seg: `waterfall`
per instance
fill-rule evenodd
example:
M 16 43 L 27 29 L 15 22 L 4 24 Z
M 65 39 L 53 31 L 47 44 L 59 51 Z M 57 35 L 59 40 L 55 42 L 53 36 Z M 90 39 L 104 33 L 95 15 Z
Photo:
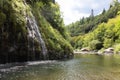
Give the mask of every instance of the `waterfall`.
M 34 16 L 33 15 L 31 11 L 30 12 L 31 16 L 26 16 L 27 26 L 26 25 L 28 32 L 28 37 L 30 37 L 34 40 L 35 39 L 37 39 L 40 44 L 42 51 L 42 53 L 44 57 L 45 60 L 47 55 L 47 50 L 44 40 L 43 41 L 42 36 L 37 24 L 37 23 Z M 24 4 L 27 5 L 26 1 L 24 0 Z M 34 51 L 34 46 L 33 49 Z M 28 43 L 28 45 L 29 45 L 29 44 Z
M 47 50 L 44 40 L 43 40 L 40 32 L 36 21 L 34 16 L 32 15 L 31 17 L 27 17 L 27 23 L 28 33 L 29 37 L 36 38 L 37 38 L 37 39 L 39 42 L 42 49 L 42 54 L 43 52 L 44 58 L 47 54 Z

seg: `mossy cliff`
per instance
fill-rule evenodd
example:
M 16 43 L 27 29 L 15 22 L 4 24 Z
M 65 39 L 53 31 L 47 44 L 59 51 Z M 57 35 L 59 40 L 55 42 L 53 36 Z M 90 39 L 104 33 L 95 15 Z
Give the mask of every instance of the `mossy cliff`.
M 58 59 L 69 58 L 73 56 L 72 52 L 73 52 L 71 45 L 69 43 L 69 36 L 66 32 L 65 28 L 64 27 L 63 19 L 61 17 L 58 4 L 57 3 L 53 3 L 53 0 L 36 0 L 32 1 L 28 0 L 0 0 L 0 63 L 13 62 L 18 62 L 32 60 L 54 59 Z M 30 32 L 32 32 L 34 33 L 34 26 L 30 25 L 27 19 L 28 18 L 34 19 L 30 21 L 35 22 L 36 22 L 35 25 L 37 25 L 42 38 L 45 43 L 45 45 L 47 49 L 47 55 L 43 56 L 42 45 L 39 41 L 38 38 L 36 38 L 37 35 Z M 30 28 L 32 28 L 33 26 L 33 29 Z

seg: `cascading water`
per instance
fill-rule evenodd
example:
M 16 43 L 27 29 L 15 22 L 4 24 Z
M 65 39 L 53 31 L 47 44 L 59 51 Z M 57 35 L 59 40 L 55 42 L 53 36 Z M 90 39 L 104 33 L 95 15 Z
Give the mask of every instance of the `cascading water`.
M 44 40 L 43 40 L 40 32 L 38 28 L 37 23 L 34 16 L 32 15 L 31 17 L 27 17 L 27 25 L 28 23 L 27 27 L 29 30 L 29 36 L 33 38 L 37 38 L 40 43 L 42 50 L 42 54 L 43 52 L 44 58 L 47 54 L 47 50 Z
M 47 55 L 47 50 L 44 40 L 43 41 L 42 36 L 39 29 L 36 21 L 34 16 L 33 15 L 31 11 L 30 10 L 31 16 L 26 16 L 27 26 L 28 33 L 28 37 L 34 38 L 33 39 L 34 41 L 35 37 L 39 42 L 42 49 L 42 53 L 44 57 L 45 60 Z M 26 5 L 27 5 L 25 0 L 24 3 Z M 29 45 L 29 44 L 28 43 L 28 45 Z M 34 47 L 33 48 L 34 50 Z

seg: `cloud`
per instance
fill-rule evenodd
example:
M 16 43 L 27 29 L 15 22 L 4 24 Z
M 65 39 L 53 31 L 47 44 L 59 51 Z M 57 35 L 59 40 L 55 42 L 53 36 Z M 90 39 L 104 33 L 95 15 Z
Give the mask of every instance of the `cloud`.
M 56 0 L 56 3 L 57 1 L 60 6 L 60 9 L 63 14 L 64 21 L 66 25 L 76 21 L 83 17 L 83 16 L 86 17 L 90 15 L 91 11 L 92 8 L 94 10 L 94 14 L 96 15 L 100 13 L 104 8 L 107 9 L 109 8 L 109 4 L 113 1 L 111 0 Z

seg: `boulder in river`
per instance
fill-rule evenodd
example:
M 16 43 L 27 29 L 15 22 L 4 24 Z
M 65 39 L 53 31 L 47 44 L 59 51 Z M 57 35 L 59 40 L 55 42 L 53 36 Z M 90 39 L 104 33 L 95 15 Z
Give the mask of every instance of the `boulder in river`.
M 105 49 L 103 53 L 106 54 L 114 54 L 114 48 L 109 48 Z
M 82 48 L 81 51 L 84 51 L 88 52 L 91 51 L 87 48 Z

